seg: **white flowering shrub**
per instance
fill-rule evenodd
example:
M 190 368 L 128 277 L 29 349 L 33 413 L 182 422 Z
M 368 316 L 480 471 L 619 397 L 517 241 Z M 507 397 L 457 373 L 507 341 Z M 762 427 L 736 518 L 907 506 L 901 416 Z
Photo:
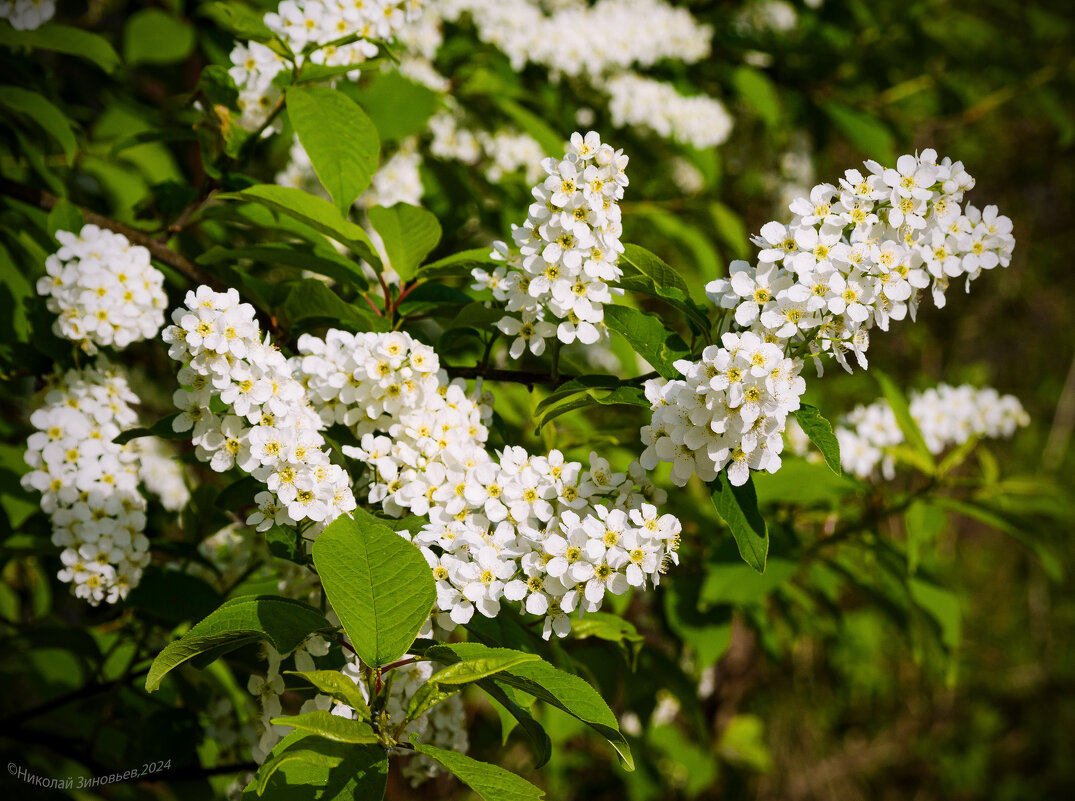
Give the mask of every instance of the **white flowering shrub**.
M 894 134 L 876 115 L 932 89 L 934 66 L 865 102 L 829 88 L 855 68 L 835 3 L 682 4 L 665 0 L 314 0 L 74 5 L 0 1 L 0 304 L 0 574 L 0 637 L 11 650 L 1 733 L 15 746 L 8 777 L 85 798 L 372 799 L 687 799 L 745 794 L 807 799 L 814 792 L 779 778 L 808 737 L 770 735 L 815 729 L 784 718 L 788 703 L 746 704 L 750 683 L 795 674 L 791 695 L 814 688 L 813 660 L 840 671 L 898 646 L 901 665 L 941 665 L 951 694 L 971 605 L 953 587 L 982 586 L 976 557 L 957 551 L 964 521 L 1011 536 L 1034 579 L 1032 605 L 1065 568 L 1046 532 L 1063 531 L 1071 509 L 1049 479 L 1019 477 L 1020 464 L 1062 464 L 1075 413 L 1062 403 L 1049 423 L 1040 398 L 1062 379 L 1022 384 L 1015 324 L 1032 228 L 988 158 L 940 124 Z M 1015 82 L 949 120 L 972 121 L 1016 95 Z M 813 757 L 828 793 L 838 761 Z M 852 675 L 848 692 L 873 692 L 880 679 Z M 1043 70 L 1026 87 L 1041 92 L 1063 72 Z M 803 89 L 797 65 L 809 62 L 821 78 Z M 36 776 L 48 764 L 93 777 Z

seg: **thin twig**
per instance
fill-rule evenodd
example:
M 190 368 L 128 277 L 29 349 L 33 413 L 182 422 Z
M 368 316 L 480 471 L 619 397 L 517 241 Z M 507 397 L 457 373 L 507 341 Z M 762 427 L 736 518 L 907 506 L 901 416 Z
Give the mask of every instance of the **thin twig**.
M 218 289 L 226 289 L 225 284 L 221 280 L 205 271 L 149 234 L 112 219 L 80 207 L 78 207 L 86 222 L 122 234 L 133 243 L 145 247 L 155 259 L 171 267 L 188 279 L 197 283 L 206 284 Z M 56 196 L 46 191 L 25 185 L 0 177 L 0 194 L 7 196 L 38 207 L 47 211 L 52 209 L 60 199 Z

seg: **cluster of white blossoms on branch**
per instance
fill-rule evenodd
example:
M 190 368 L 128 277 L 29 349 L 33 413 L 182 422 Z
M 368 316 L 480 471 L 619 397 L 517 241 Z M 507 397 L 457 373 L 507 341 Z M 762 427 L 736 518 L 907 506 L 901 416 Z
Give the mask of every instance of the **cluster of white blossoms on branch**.
M 470 16 L 481 40 L 495 46 L 507 55 L 516 70 L 521 70 L 528 62 L 544 66 L 556 75 L 597 77 L 635 65 L 647 67 L 667 58 L 689 63 L 697 62 L 709 55 L 713 32 L 710 26 L 698 23 L 688 11 L 658 0 L 599 0 L 591 5 L 583 3 L 566 4 L 547 14 L 540 3 L 529 0 L 503 0 L 493 3 L 482 0 L 440 0 L 432 4 L 432 11 L 453 22 L 465 13 Z
M 804 385 L 797 377 L 803 356 L 812 356 L 820 374 L 822 356 L 831 356 L 850 372 L 849 353 L 865 368 L 870 328 L 888 329 L 890 321 L 912 318 L 927 290 L 938 307 L 944 306 L 949 282 L 963 278 L 967 286 L 984 271 L 1009 264 L 1014 243 L 1011 221 L 989 205 L 982 211 L 961 202 L 974 182 L 961 163 L 939 157 L 930 149 L 899 157 L 895 169 L 866 161 L 866 173 L 851 168 L 837 184 L 821 184 L 789 205 L 794 217 L 790 223 L 768 222 L 754 241 L 761 249 L 756 267 L 744 261 L 732 262 L 729 278 L 710 282 L 706 295 L 723 310 L 721 324 L 729 326 L 735 348 L 750 334 L 748 351 L 760 364 L 746 372 L 727 341 L 697 364 L 676 363 L 687 381 L 652 381 L 646 389 L 654 403 L 654 422 L 642 430 L 647 463 L 673 462 L 673 481 L 681 485 L 689 478 L 691 458 L 699 475 L 707 481 L 731 459 L 758 469 L 776 470 L 786 414 L 797 407 Z M 760 409 L 774 409 L 772 417 L 739 401 L 749 389 L 759 397 Z M 728 472 L 732 483 L 745 484 L 750 472 L 741 468 Z M 768 366 L 779 355 L 778 381 L 770 381 Z M 773 346 L 769 356 L 758 348 Z M 748 378 L 765 378 L 764 383 L 751 382 Z
M 0 0 L 0 19 L 6 19 L 15 30 L 35 30 L 53 18 L 56 11 L 56 0 Z
M 520 317 L 506 316 L 497 324 L 500 330 L 513 339 L 509 354 L 518 359 L 526 348 L 536 356 L 545 352 L 545 340 L 554 336 L 562 343 L 593 344 L 603 337 L 603 305 L 612 302 L 611 284 L 623 275 L 617 263 L 623 250 L 621 216 L 618 203 L 629 180 L 625 172 L 628 156 L 601 141 L 599 135 L 592 131 L 584 135 L 574 132 L 563 159 L 547 158 L 542 163 L 546 178 L 532 189 L 534 199 L 524 226 L 513 226 L 514 248 L 500 241 L 494 244 L 493 258 L 507 263 L 490 273 L 477 267 L 473 272 L 476 289 L 491 289 L 494 298 Z
M 42 406 L 32 413 L 29 420 L 36 431 L 28 439 L 25 461 L 33 469 L 22 478 L 22 486 L 42 493 L 41 508 L 51 517 L 53 543 L 62 549 L 59 580 L 71 584 L 74 594 L 95 606 L 102 601 L 113 603 L 126 597 L 130 589 L 136 586 L 149 559 L 149 543 L 144 534 L 147 502 L 139 490 L 140 480 L 168 491 L 163 497 L 167 509 L 178 509 L 189 499 L 178 464 L 169 460 L 170 471 L 158 461 L 141 460 L 137 441 L 120 446 L 112 440 L 137 423 L 137 415 L 130 405 L 138 401 L 121 371 L 100 357 L 94 365 L 53 376 Z
M 726 141 L 733 127 L 733 120 L 721 102 L 706 95 L 683 96 L 671 85 L 634 73 L 626 72 L 609 78 L 606 88 L 610 96 L 609 109 L 613 124 L 620 128 L 633 128 L 653 131 L 661 137 L 702 149 L 718 146 Z
M 191 431 L 197 457 L 219 473 L 238 466 L 268 487 L 256 495 L 257 510 L 247 522 L 262 531 L 276 524 L 299 524 L 307 521 L 321 528 L 340 514 L 356 508 L 348 476 L 340 466 L 331 463 L 320 432 L 321 420 L 307 401 L 304 388 L 292 375 L 287 359 L 267 339 L 263 342 L 253 306 L 241 302 L 235 289 L 220 294 L 203 285 L 185 296 L 185 306 L 172 312 L 173 324 L 162 333 L 172 358 L 185 364 L 178 375 L 181 386 L 173 398 L 180 412 L 172 424 L 177 432 Z
M 677 361 L 674 366 L 684 375 L 684 380 L 650 380 L 644 388 L 653 410 L 651 423 L 640 430 L 643 443 L 647 446 L 640 459 L 642 466 L 650 470 L 662 461 L 672 463 L 671 481 L 682 487 L 695 472 L 703 481 L 712 481 L 726 465 L 730 482 L 736 486 L 746 483 L 751 469 L 775 472 L 779 467 L 786 416 L 799 408 L 799 399 L 805 389 L 805 381 L 799 374 L 803 362 L 785 356 L 781 348 L 749 331 L 723 334 L 721 346 L 709 345 L 703 352 L 701 362 Z
M 490 408 L 466 395 L 463 381 L 448 382 L 434 351 L 404 333 L 354 334 L 333 330 L 323 339 L 301 336 L 293 366 L 326 424 L 343 423 L 360 438 L 360 447 L 344 446 L 344 453 L 370 466 L 369 501 L 393 515 L 429 515 L 429 523 L 413 536 L 437 578 L 439 623 L 447 629 L 468 621 L 476 611 L 489 618 L 498 614 L 503 600 L 517 602 L 529 613 L 545 616 L 544 636 L 565 636 L 570 629 L 569 613 L 599 610 L 607 591 L 620 595 L 630 587 L 656 585 L 665 566 L 675 561 L 681 527 L 675 516 L 659 514 L 655 504 L 663 503 L 664 493 L 653 486 L 637 463 L 625 473 L 614 472 L 607 461 L 592 453 L 588 470 L 554 450 L 546 456 L 532 456 L 520 447 L 506 447 L 497 460 L 485 448 Z
M 363 62 L 377 54 L 378 46 L 373 40 L 391 41 L 404 24 L 416 17 L 421 7 L 421 0 L 364 0 L 347 3 L 336 0 L 283 0 L 275 12 L 265 13 L 264 20 L 267 27 L 284 41 L 301 61 L 303 50 L 308 47 L 318 48 L 307 56 L 309 63 L 333 67 L 355 66 L 355 70 L 345 73 L 350 77 L 356 77 Z M 240 125 L 249 130 L 255 130 L 264 123 L 281 97 L 282 90 L 272 82 L 282 70 L 290 69 L 290 62 L 267 45 L 252 41 L 235 47 L 229 56 L 233 65 L 229 72 L 239 90 Z M 329 44 L 349 36 L 359 36 L 356 41 L 337 45 Z
M 57 335 L 78 342 L 87 353 L 95 354 L 99 345 L 121 349 L 136 341 L 155 337 L 163 324 L 167 298 L 163 290 L 163 274 L 151 265 L 149 250 L 133 244 L 124 236 L 91 224 L 83 227 L 79 233 L 56 231 L 56 237 L 62 246 L 45 260 L 46 275 L 37 281 L 37 292 L 47 298 L 47 308 L 58 315 L 53 327 Z
M 929 452 L 939 454 L 950 447 L 960 445 L 974 438 L 1010 438 L 1018 428 L 1029 424 L 1029 417 L 1018 399 L 1011 395 L 1002 395 L 992 388 L 979 389 L 969 385 L 953 386 L 942 384 L 919 393 L 910 393 L 909 402 L 911 416 L 921 432 Z M 857 407 L 848 414 L 844 425 L 834 427 L 839 444 L 843 469 L 863 479 L 869 478 L 880 465 L 882 475 L 889 479 L 894 476 L 895 458 L 886 450 L 904 442 L 904 436 L 887 401 L 880 399 L 868 405 Z

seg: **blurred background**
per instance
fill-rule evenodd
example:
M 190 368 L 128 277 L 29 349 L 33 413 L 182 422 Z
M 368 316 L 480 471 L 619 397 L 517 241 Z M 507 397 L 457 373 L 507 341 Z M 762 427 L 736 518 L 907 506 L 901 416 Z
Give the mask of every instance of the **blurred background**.
M 631 157 L 622 238 L 651 249 L 684 275 L 696 296 L 736 258 L 752 257 L 748 236 L 770 219 L 788 220 L 787 202 L 870 158 L 892 165 L 899 154 L 929 147 L 963 162 L 978 183 L 967 199 L 980 207 L 993 203 L 1013 220 L 1017 245 L 1011 266 L 984 275 L 967 295 L 953 286 L 943 311 L 924 305 L 917 321 L 874 336 L 869 359 L 907 392 L 941 383 L 992 386 L 1020 398 L 1032 421 L 1010 441 L 990 442 L 977 464 L 1000 477 L 975 488 L 973 509 L 934 504 L 870 525 L 859 543 L 817 559 L 813 535 L 838 516 L 857 519 L 870 504 L 918 485 L 910 470 L 872 488 L 824 481 L 810 470 L 758 488 L 773 532 L 770 570 L 757 578 L 739 559 L 700 486 L 670 492 L 669 509 L 685 520 L 681 563 L 646 597 L 625 597 L 615 610 L 633 623 L 638 636 L 605 643 L 600 634 L 564 643 L 572 665 L 599 686 L 632 737 L 639 770 L 622 772 L 610 751 L 551 709 L 538 710 L 555 743 L 553 760 L 538 772 L 517 733 L 508 738 L 494 709 L 470 698 L 472 754 L 516 770 L 546 787 L 549 799 L 956 800 L 1062 799 L 1075 796 L 1075 547 L 1072 543 L 1075 434 L 1075 6 L 1066 0 L 811 0 L 679 3 L 713 28 L 712 55 L 694 64 L 661 60 L 646 72 L 688 94 L 703 92 L 723 102 L 734 123 L 720 147 L 699 149 L 612 124 L 592 85 L 530 65 L 518 70 L 465 21 L 448 24 L 435 63 L 476 114 L 506 118 L 541 138 L 592 127 Z M 190 756 L 190 778 L 101 789 L 101 798 L 222 797 L 233 777 L 212 775 L 212 765 L 228 765 L 208 712 L 125 688 L 79 700 L 84 659 L 116 663 L 97 677 L 115 677 L 183 617 L 145 595 L 134 608 L 151 623 L 133 624 L 119 609 L 87 609 L 53 580 L 59 561 L 21 540 L 33 523 L 8 529 L 2 546 L 5 641 L 0 651 L 5 710 L 38 709 L 74 694 L 45 719 L 11 714 L 1 747 L 39 767 L 130 764 L 137 747 Z M 71 183 L 73 200 L 148 228 L 188 202 L 181 188 L 202 180 L 198 146 L 152 141 L 113 159 L 108 146 L 133 131 L 189 124 L 198 116 L 188 103 L 204 64 L 226 62 L 232 39 L 197 14 L 197 3 L 154 3 L 191 21 L 199 37 L 175 63 L 148 64 L 98 86 L 99 76 L 61 58 L 43 70 L 5 53 L 8 75 L 46 83 L 67 102 L 100 147 Z M 446 235 L 435 256 L 487 245 L 525 218 L 529 183 L 523 174 L 489 183 L 460 162 L 427 158 L 422 168 L 423 204 L 441 218 Z M 535 397 L 522 386 L 493 387 L 510 440 L 537 449 L 555 444 L 575 459 L 601 448 L 626 463 L 639 452 L 637 410 L 604 410 L 599 418 L 569 414 L 537 436 L 529 423 Z M 831 421 L 881 394 L 870 373 L 845 374 L 833 366 L 821 380 L 809 376 L 809 398 Z M 21 473 L 27 387 L 12 383 L 4 393 L 4 475 Z M 61 10 L 118 41 L 136 2 L 60 3 Z M 466 798 L 447 778 L 413 789 L 393 772 L 388 798 Z M 250 171 L 268 181 L 288 163 L 289 134 L 263 147 Z M 258 670 L 256 654 L 239 654 L 230 696 L 242 724 L 246 673 Z M 946 590 L 930 602 L 909 603 L 904 579 L 916 570 Z M 6 484 L 5 514 L 25 521 L 37 500 Z M 218 523 L 209 512 L 172 538 L 198 544 Z M 443 357 L 472 364 L 474 343 L 443 344 Z M 217 233 L 181 236 L 178 246 L 195 257 Z M 150 376 L 171 370 L 148 346 L 140 355 Z M 510 93 L 524 110 L 508 112 L 482 94 Z M 133 626 L 141 638 L 133 651 L 109 645 Z M 273 587 L 271 571 L 235 589 Z M 166 413 L 170 385 L 160 384 L 159 408 Z M 907 567 L 912 534 L 917 567 Z M 618 351 L 626 376 L 638 373 Z

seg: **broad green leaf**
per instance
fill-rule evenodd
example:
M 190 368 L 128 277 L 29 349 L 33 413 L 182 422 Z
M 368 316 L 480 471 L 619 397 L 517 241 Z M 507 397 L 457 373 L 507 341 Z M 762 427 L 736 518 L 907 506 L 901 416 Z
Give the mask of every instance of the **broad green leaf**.
M 518 127 L 535 139 L 544 150 L 546 155 L 553 156 L 558 156 L 564 152 L 567 138 L 559 134 L 546 123 L 543 118 L 532 112 L 502 93 L 494 93 L 490 98 Z
M 689 287 L 677 271 L 651 252 L 635 244 L 627 243 L 621 256 L 621 267 L 625 263 L 636 270 L 641 274 L 650 277 L 657 289 L 670 289 L 677 290 L 680 296 L 685 298 L 689 297 Z
M 409 79 L 397 70 L 379 73 L 369 86 L 354 93 L 354 97 L 367 113 L 383 141 L 399 141 L 409 136 L 420 133 L 428 120 L 437 110 L 439 101 L 436 93 L 430 89 Z M 367 70 L 367 63 L 363 63 L 363 69 Z
M 253 504 L 255 496 L 264 489 L 264 484 L 251 476 L 245 476 L 238 479 L 220 491 L 213 503 L 220 509 L 226 511 L 238 511 Z
M 627 244 L 619 264 L 626 274 L 618 282 L 620 286 L 631 291 L 664 299 L 687 314 L 701 329 L 708 330 L 710 324 L 703 310 L 691 298 L 689 288 L 679 273 L 654 254 L 634 244 Z
M 439 763 L 486 801 L 537 801 L 544 798 L 544 792 L 521 777 L 495 765 L 479 761 L 458 752 L 442 749 L 418 742 L 417 737 L 412 735 L 411 742 L 417 752 L 425 755 Z
M 438 704 L 461 691 L 464 685 L 460 684 L 442 686 L 431 682 L 426 682 L 417 689 L 409 700 L 406 714 L 408 720 L 414 720 Z
M 76 233 L 80 232 L 84 224 L 84 218 L 80 209 L 64 198 L 59 198 L 48 214 L 46 225 L 49 234 L 54 237 L 57 231 L 63 231 Z
M 908 568 L 908 572 L 913 575 L 917 570 L 923 548 L 935 542 L 937 536 L 944 528 L 947 522 L 947 518 L 944 511 L 931 504 L 921 500 L 916 500 L 910 505 L 904 516 L 904 526 L 906 534 L 906 544 Z
M 612 614 L 603 612 L 588 612 L 584 617 L 572 617 L 572 633 L 576 639 L 583 639 L 592 637 L 611 642 L 620 642 L 624 641 L 641 643 L 645 640 L 630 621 Z
M 538 655 L 506 648 L 482 648 L 478 654 L 467 653 L 464 648 L 462 655 L 451 645 L 433 647 L 426 651 L 425 657 L 439 662 L 444 661 L 448 665 L 431 676 L 429 682 L 444 685 L 462 685 L 480 680 L 527 662 L 533 662 L 541 659 Z
M 736 258 L 749 259 L 751 246 L 747 230 L 740 216 L 729 207 L 719 202 L 714 202 L 709 205 L 710 214 L 717 232 L 726 245 L 731 248 Z
M 370 711 L 366 701 L 358 685 L 349 677 L 338 671 L 328 670 L 306 671 L 287 671 L 288 675 L 297 676 L 309 682 L 322 692 L 351 707 L 358 715 L 360 720 L 368 720 L 370 716 Z
M 369 283 L 358 264 L 328 248 L 318 248 L 297 244 L 266 243 L 261 245 L 232 249 L 215 246 L 195 259 L 199 264 L 210 265 L 235 262 L 242 259 L 291 266 L 326 276 L 342 284 L 349 284 L 361 290 L 368 289 Z
M 895 141 L 890 129 L 879 119 L 869 114 L 857 110 L 836 101 L 828 101 L 821 104 L 821 108 L 837 127 L 855 147 L 870 157 L 876 159 L 886 166 L 893 166 L 896 160 Z
M 636 352 L 641 356 L 662 376 L 669 379 L 679 378 L 680 374 L 674 365 L 674 361 L 690 358 L 689 350 L 678 334 L 667 329 L 657 317 L 625 306 L 609 305 L 604 308 L 604 322 L 610 330 L 623 336 Z
M 310 560 L 307 555 L 306 540 L 294 526 L 274 525 L 264 532 L 265 541 L 270 553 L 277 558 L 285 559 L 299 565 L 308 566 Z
M 785 559 L 774 558 L 767 561 L 764 574 L 757 572 L 745 563 L 727 564 L 706 564 L 705 575 L 699 593 L 699 600 L 706 604 L 721 604 L 744 605 L 760 601 L 775 590 L 792 576 L 797 569 L 796 563 Z
M 782 111 L 776 87 L 764 73 L 747 66 L 739 66 L 732 75 L 732 82 L 745 105 L 754 110 L 757 114 L 769 127 L 776 127 L 781 121 Z
M 167 673 L 179 665 L 201 654 L 211 651 L 218 657 L 230 650 L 260 639 L 268 640 L 279 653 L 287 653 L 295 649 L 312 632 L 332 627 L 319 612 L 306 604 L 285 597 L 248 595 L 233 599 L 225 603 L 197 624 L 178 640 L 168 644 L 154 660 L 146 679 L 147 692 L 156 690 Z
M 373 731 L 368 723 L 358 720 L 354 720 L 335 715 L 326 710 L 316 710 L 299 715 L 278 717 L 271 720 L 271 724 L 288 726 L 337 742 L 355 744 L 372 744 L 380 742 L 379 737 Z
M 744 561 L 760 573 L 764 573 L 769 545 L 769 537 L 766 524 L 758 509 L 757 498 L 751 477 L 741 486 L 735 486 L 730 483 L 726 469 L 720 473 L 715 481 L 709 482 L 712 502 L 722 520 L 729 526 Z
M 210 2 L 199 6 L 198 13 L 211 19 L 221 28 L 233 34 L 236 39 L 263 42 L 270 42 L 276 37 L 265 23 L 261 13 L 235 0 L 228 0 L 228 2 Z
M 380 261 L 366 232 L 359 226 L 344 218 L 336 207 L 327 201 L 296 188 L 265 184 L 260 184 L 234 193 L 217 195 L 217 199 L 236 199 L 254 202 L 300 222 L 324 235 L 345 245 L 377 269 L 380 265 Z
M 342 92 L 325 87 L 290 87 L 286 93 L 286 105 L 290 121 L 322 184 L 333 199 L 344 218 L 358 196 L 367 188 L 378 165 L 380 144 L 376 129 L 361 107 Z
M 919 427 L 912 417 L 906 397 L 889 377 L 878 369 L 873 372 L 885 398 L 893 412 L 897 423 L 903 435 L 908 446 L 917 453 L 919 462 L 924 472 L 931 474 L 936 471 L 934 459 L 927 446 Z
M 400 203 L 390 207 L 374 206 L 368 210 L 368 216 L 371 224 L 383 240 L 385 253 L 392 269 L 405 281 L 411 279 L 426 256 L 436 247 L 441 237 L 441 227 L 435 216 L 427 210 L 406 204 Z
M 424 265 L 418 268 L 415 277 L 420 279 L 450 276 L 463 276 L 470 277 L 473 269 L 480 268 L 489 271 L 504 263 L 493 260 L 490 256 L 491 248 L 477 248 L 466 250 Z
M 622 382 L 613 376 L 585 376 L 567 382 L 540 402 L 534 412 L 538 431 L 555 418 L 574 410 L 600 405 L 629 405 L 650 408 L 650 402 L 646 399 L 644 391 L 637 383 Z
M 42 49 L 83 58 L 94 63 L 106 73 L 110 73 L 120 66 L 120 59 L 110 44 L 102 37 L 84 30 L 69 26 L 50 23 L 34 30 L 17 31 L 7 25 L 0 25 L 0 45 L 11 47 L 28 47 L 34 49 Z
M 189 55 L 194 46 L 194 30 L 188 23 L 161 9 L 155 8 L 146 8 L 135 13 L 128 19 L 124 32 L 124 57 L 128 64 L 133 65 L 141 63 L 156 64 L 169 64 L 181 61 Z
M 347 324 L 359 330 L 384 331 L 390 327 L 386 319 L 373 313 L 372 309 L 365 310 L 346 302 L 322 282 L 312 278 L 306 278 L 296 283 L 288 295 L 283 306 L 285 314 L 292 325 L 317 321 L 337 324 Z
M 335 742 L 300 731 L 293 731 L 276 745 L 255 777 L 244 790 L 242 800 L 249 801 L 262 797 L 270 801 L 352 801 L 358 799 L 376 801 L 384 796 L 388 771 L 387 751 L 378 745 L 354 745 Z M 286 754 L 289 758 L 276 760 Z
M 497 673 L 494 681 L 513 687 L 551 704 L 587 724 L 608 740 L 620 755 L 627 769 L 634 770 L 634 764 L 629 746 L 619 730 L 617 719 L 599 694 L 584 679 L 561 670 L 542 660 L 524 663 Z M 446 661 L 452 654 L 459 660 L 474 658 L 501 650 L 469 642 L 437 646 L 437 661 Z
M 9 112 L 18 114 L 36 125 L 60 144 L 69 163 L 73 161 L 77 148 L 77 143 L 70 123 L 62 111 L 40 94 L 13 86 L 0 86 L 0 106 Z
M 313 559 L 326 593 L 360 659 L 369 666 L 380 667 L 398 659 L 407 651 L 430 613 L 436 598 L 435 582 L 426 560 L 415 546 L 387 527 L 376 524 L 361 524 L 345 514 L 333 522 L 319 536 L 313 545 Z
M 498 713 L 501 709 L 503 742 L 505 745 L 511 729 L 504 722 L 504 714 L 515 720 L 528 742 L 535 760 L 535 770 L 546 764 L 551 757 L 551 740 L 542 725 L 535 720 L 527 708 L 524 708 L 511 686 L 499 684 L 493 678 L 479 681 L 478 685 L 498 707 Z
M 795 413 L 795 417 L 804 432 L 819 450 L 824 457 L 827 465 L 837 475 L 842 475 L 842 469 L 839 448 L 839 443 L 828 420 L 824 418 L 816 407 L 803 404 Z
M 961 624 L 962 618 L 958 597 L 955 593 L 931 583 L 912 577 L 908 582 L 908 589 L 915 603 L 929 614 L 934 620 L 939 628 L 942 642 L 947 649 L 952 650 L 958 647 L 961 637 Z

